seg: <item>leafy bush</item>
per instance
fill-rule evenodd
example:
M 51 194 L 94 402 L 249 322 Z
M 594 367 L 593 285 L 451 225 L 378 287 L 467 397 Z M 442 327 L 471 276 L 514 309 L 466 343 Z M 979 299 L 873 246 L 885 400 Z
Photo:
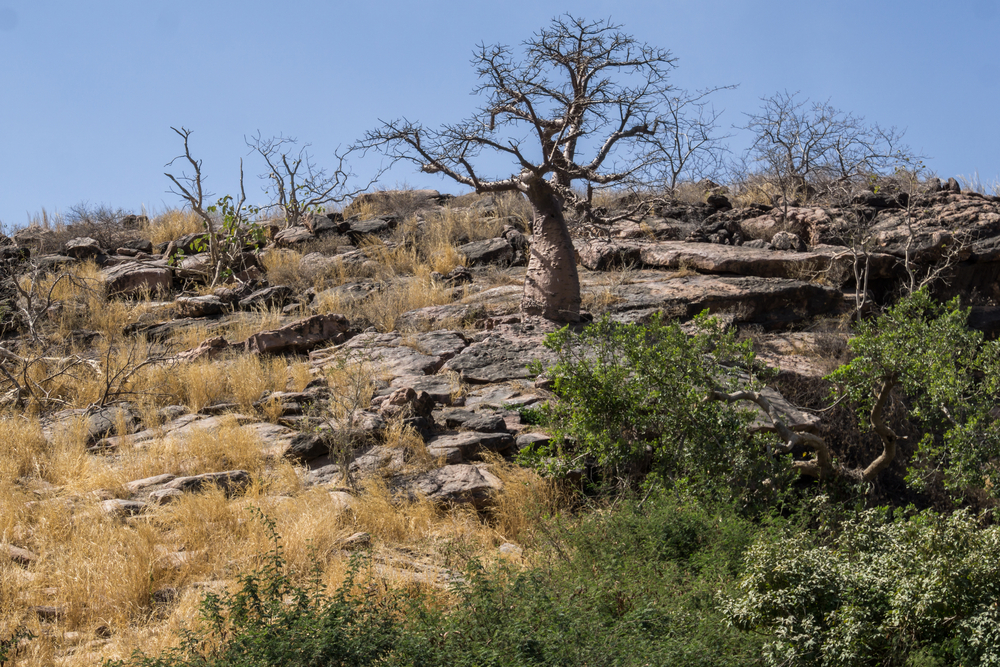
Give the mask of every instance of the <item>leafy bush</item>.
M 384 601 L 354 591 L 360 560 L 354 560 L 343 585 L 329 593 L 320 582 L 320 572 L 316 571 L 305 584 L 296 584 L 286 569 L 279 540 L 272 522 L 267 520 L 275 545 L 260 571 L 240 577 L 240 588 L 235 593 L 209 594 L 202 600 L 200 612 L 202 624 L 200 630 L 187 632 L 179 646 L 156 658 L 135 654 L 127 661 L 106 662 L 106 667 L 132 665 L 145 667 L 216 666 L 302 667 L 324 665 L 359 666 L 376 664 L 391 651 L 399 635 L 391 596 Z
M 473 562 L 447 602 L 409 590 L 383 592 L 378 599 L 354 592 L 358 560 L 344 585 L 332 593 L 324 592 L 315 579 L 303 586 L 293 584 L 285 571 L 278 539 L 265 567 L 255 574 L 243 577 L 237 593 L 204 598 L 201 629 L 185 636 L 181 646 L 156 658 L 140 655 L 108 665 L 155 667 L 254 665 L 367 665 L 439 667 L 498 667 L 534 665 L 610 667 L 640 665 L 753 665 L 760 650 L 761 640 L 730 627 L 716 606 L 718 591 L 733 592 L 744 552 L 761 529 L 725 505 L 706 507 L 688 498 L 661 492 L 653 492 L 643 501 L 625 498 L 613 512 L 595 512 L 575 525 L 545 524 L 546 543 L 536 545 L 547 565 L 523 570 L 511 567 L 486 569 Z
M 889 460 L 895 455 L 897 435 L 883 419 L 884 404 L 897 392 L 905 399 L 907 418 L 919 433 L 916 454 L 908 464 L 908 482 L 919 488 L 940 480 L 952 491 L 970 487 L 993 489 L 997 475 L 996 458 L 1000 453 L 1000 426 L 995 409 L 1000 396 L 1000 341 L 984 342 L 982 333 L 966 326 L 969 310 L 961 308 L 957 298 L 941 305 L 923 289 L 903 299 L 877 318 L 859 323 L 857 335 L 848 342 L 855 359 L 828 376 L 855 405 L 861 426 L 875 430 L 883 440 Z
M 703 315 L 697 319 L 698 332 L 691 337 L 678 326 L 656 317 L 648 324 L 618 324 L 606 318 L 576 333 L 565 328 L 549 336 L 544 344 L 556 353 L 557 362 L 546 371 L 554 380 L 554 391 L 560 400 L 550 408 L 549 423 L 555 434 L 551 445 L 531 450 L 522 460 L 535 463 L 557 461 L 576 463 L 590 456 L 613 477 L 628 482 L 650 473 L 660 479 L 674 482 L 683 479 L 696 486 L 706 484 L 748 487 L 773 474 L 760 441 L 747 434 L 752 412 L 725 403 L 706 400 L 710 389 L 760 388 L 760 379 L 749 340 L 737 344 L 732 332 L 724 332 L 718 322 Z
M 411 617 L 396 664 L 455 666 L 576 665 L 602 666 L 677 665 L 733 665 L 754 664 L 762 642 L 729 626 L 717 608 L 717 591 L 730 589 L 741 569 L 742 554 L 761 530 L 727 505 L 707 506 L 687 497 L 656 491 L 643 502 L 635 498 L 623 500 L 613 513 L 592 513 L 575 526 L 546 526 L 544 552 L 551 556 L 550 564 L 525 571 L 473 569 L 464 584 L 456 588 L 458 598 L 447 614 L 430 611 Z
M 843 525 L 837 535 L 825 544 L 813 533 L 802 533 L 772 541 L 761 541 L 747 552 L 747 572 L 740 585 L 741 594 L 726 601 L 725 608 L 738 628 L 770 636 L 765 652 L 768 665 L 876 665 L 933 664 L 994 665 L 1000 663 L 1000 612 L 996 606 L 1000 590 L 1000 527 L 982 528 L 977 518 L 964 511 L 946 517 L 928 511 L 906 519 L 890 520 L 887 510 L 870 510 Z

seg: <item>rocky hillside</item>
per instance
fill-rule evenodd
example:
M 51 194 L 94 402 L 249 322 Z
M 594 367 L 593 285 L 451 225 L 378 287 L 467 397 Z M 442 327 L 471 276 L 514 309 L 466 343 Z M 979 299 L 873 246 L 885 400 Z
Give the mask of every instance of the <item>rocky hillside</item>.
M 138 216 L 23 229 L 0 242 L 4 284 L 0 349 L 3 440 L 9 444 L 0 464 L 0 559 L 8 621 L 28 623 L 49 639 L 44 649 L 69 659 L 125 651 L 142 634 L 133 627 L 138 617 L 168 618 L 184 595 L 239 569 L 212 545 L 212 531 L 222 531 L 220 545 L 245 540 L 231 509 L 248 499 L 277 513 L 287 531 L 309 516 L 322 516 L 328 530 L 312 525 L 299 531 L 331 554 L 393 539 L 378 518 L 398 510 L 372 510 L 373 497 L 427 508 L 436 518 L 413 530 L 427 536 L 456 508 L 488 509 L 513 502 L 504 482 L 522 474 L 503 462 L 523 447 L 548 437 L 524 422 L 522 409 L 550 399 L 545 379 L 529 375 L 529 362 L 549 360 L 541 341 L 552 326 L 519 320 L 518 307 L 531 234 L 523 201 L 407 190 L 364 195 L 342 213 L 310 216 L 301 227 L 261 221 L 262 246 L 247 245 L 219 279 L 195 219 L 175 211 L 153 220 Z M 656 312 L 686 321 L 705 309 L 753 335 L 762 359 L 814 383 L 843 359 L 846 320 L 927 280 L 943 295 L 960 294 L 973 309 L 972 324 L 994 336 L 999 326 L 1000 200 L 938 184 L 913 197 L 867 193 L 840 207 L 734 207 L 725 194 L 710 194 L 703 203 L 658 205 L 647 216 L 576 237 L 585 311 L 621 321 L 643 321 Z M 424 544 L 422 553 L 386 552 L 383 561 L 393 576 L 446 580 L 452 564 Z M 817 417 L 782 402 L 781 413 L 799 431 L 821 428 Z M 100 585 L 67 562 L 92 558 L 101 551 Z M 517 550 L 510 525 L 476 544 Z M 75 526 L 89 524 L 89 547 L 51 526 Z M 147 583 L 126 591 L 130 577 L 144 578 Z

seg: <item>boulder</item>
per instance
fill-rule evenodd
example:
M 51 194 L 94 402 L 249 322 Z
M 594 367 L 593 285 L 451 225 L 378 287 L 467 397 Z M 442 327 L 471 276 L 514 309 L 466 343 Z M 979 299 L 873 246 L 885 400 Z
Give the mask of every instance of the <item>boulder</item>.
M 244 310 L 263 309 L 281 309 L 294 294 L 295 291 L 290 287 L 281 285 L 262 288 L 239 300 L 239 307 Z
M 512 264 L 515 258 L 515 249 L 506 238 L 494 238 L 468 243 L 455 248 L 468 262 L 472 266 L 494 264 L 505 266 Z
M 259 354 L 306 353 L 324 343 L 342 344 L 350 335 L 349 321 L 341 315 L 333 314 L 323 314 L 309 317 L 289 324 L 275 330 L 266 331 L 251 335 L 242 344 L 248 352 Z
M 397 221 L 395 217 L 382 217 L 361 221 L 354 221 L 349 223 L 347 233 L 352 240 L 356 245 L 367 236 L 382 235 L 386 234 L 396 227 Z
M 0 555 L 5 555 L 9 560 L 18 565 L 24 567 L 28 567 L 39 558 L 32 551 L 8 544 L 6 545 L 0 545 Z
M 203 358 L 210 359 L 217 357 L 231 349 L 233 345 L 227 341 L 224 337 L 220 336 L 206 340 L 196 347 L 179 353 L 174 357 L 179 361 L 195 361 Z
M 243 470 L 230 470 L 176 478 L 166 484 L 165 488 L 185 492 L 202 490 L 212 485 L 220 487 L 228 494 L 235 493 L 249 484 L 250 476 L 248 472 Z
M 575 239 L 574 246 L 580 264 L 593 271 L 601 271 L 628 266 L 638 265 L 641 260 L 641 245 L 635 242 L 621 241 L 609 241 L 601 239 Z
M 464 460 L 470 460 L 483 450 L 502 452 L 508 450 L 514 443 L 513 437 L 508 433 L 488 433 L 472 431 L 463 431 L 456 433 L 444 433 L 429 438 L 426 442 L 428 452 L 436 456 L 452 448 L 458 449 L 461 453 Z
M 168 267 L 147 263 L 129 261 L 121 264 L 104 269 L 102 273 L 109 296 L 137 296 L 147 291 L 153 294 L 167 294 L 172 287 L 173 273 Z
M 95 239 L 88 237 L 78 237 L 69 240 L 64 243 L 63 250 L 63 254 L 78 260 L 86 260 L 95 259 L 98 255 L 105 254 L 99 243 Z
M 338 214 L 340 219 L 336 220 L 328 215 L 313 214 L 304 219 L 304 226 L 316 237 L 332 235 L 340 233 L 343 225 L 343 216 Z
M 101 502 L 101 508 L 103 512 L 111 516 L 120 517 L 136 516 L 144 511 L 147 506 L 145 502 L 123 499 L 110 499 Z
M 131 239 L 120 241 L 118 244 L 118 249 L 123 249 L 134 250 L 138 252 L 149 254 L 153 254 L 153 245 L 151 241 L 143 238 L 139 238 L 137 239 Z
M 788 251 L 803 252 L 807 249 L 805 243 L 800 239 L 798 235 L 787 231 L 779 231 L 771 238 L 771 244 L 776 251 Z
M 219 297 L 215 295 L 202 295 L 204 296 L 182 297 L 178 297 L 174 302 L 175 307 L 178 317 L 185 318 L 198 318 L 214 316 L 223 313 L 227 308 L 227 304 Z
M 208 251 L 184 256 L 175 262 L 174 270 L 176 275 L 180 278 L 196 281 L 209 282 L 215 273 L 215 267 L 212 262 L 211 255 Z
M 406 387 L 395 390 L 384 396 L 376 397 L 372 402 L 372 408 L 377 410 L 380 415 L 388 419 L 399 417 L 431 417 L 435 400 L 425 391 L 417 391 L 410 387 Z
M 403 388 L 409 388 L 415 391 L 426 393 L 434 402 L 449 405 L 460 390 L 460 386 L 452 374 L 442 375 L 404 375 L 394 378 L 389 386 L 394 389 Z
M 276 247 L 288 247 L 316 240 L 316 236 L 306 226 L 293 226 L 282 230 L 275 234 L 273 240 Z
M 445 465 L 403 481 L 402 487 L 411 492 L 444 504 L 470 504 L 479 510 L 487 506 L 493 493 L 501 489 L 503 485 L 500 479 L 491 473 L 484 467 L 467 464 Z

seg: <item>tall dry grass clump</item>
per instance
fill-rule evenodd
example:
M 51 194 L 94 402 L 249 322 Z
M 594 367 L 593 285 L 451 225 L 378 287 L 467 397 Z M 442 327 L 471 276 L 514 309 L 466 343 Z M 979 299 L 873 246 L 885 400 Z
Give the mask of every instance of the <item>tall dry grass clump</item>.
M 142 231 L 154 245 L 174 240 L 188 234 L 204 231 L 203 221 L 191 210 L 170 209 L 151 219 L 148 224 Z

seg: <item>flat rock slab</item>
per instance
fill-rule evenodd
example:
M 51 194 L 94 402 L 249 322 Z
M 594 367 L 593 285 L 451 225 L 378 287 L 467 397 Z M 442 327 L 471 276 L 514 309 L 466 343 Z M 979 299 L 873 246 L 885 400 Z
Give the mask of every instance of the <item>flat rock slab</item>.
M 523 292 L 523 285 L 506 285 L 486 290 L 468 297 L 460 303 L 426 307 L 405 312 L 398 317 L 396 324 L 398 329 L 422 331 L 470 325 L 485 319 L 508 316 L 519 312 L 520 299 Z M 523 273 L 516 270 L 509 270 L 504 274 L 509 274 L 512 278 L 523 282 Z
M 480 509 L 488 505 L 491 496 L 503 486 L 502 481 L 484 467 L 470 464 L 445 465 L 444 466 L 410 478 L 398 481 L 399 488 L 443 504 L 470 504 Z
M 414 347 L 429 355 L 439 357 L 446 361 L 459 353 L 467 347 L 469 343 L 463 334 L 457 331 L 445 330 L 437 330 L 413 335 Z
M 491 314 L 482 305 L 465 303 L 455 303 L 421 308 L 405 312 L 398 316 L 396 323 L 397 328 L 403 330 L 424 330 L 444 326 L 462 326 L 487 317 Z M 513 307 L 511 312 L 515 311 L 517 307 Z
M 783 328 L 814 316 L 833 312 L 842 302 L 842 293 L 835 288 L 802 281 L 783 278 L 775 278 L 697 275 L 688 275 L 665 279 L 655 272 L 644 271 L 631 284 L 623 285 L 615 291 L 619 301 L 610 307 L 613 319 L 620 321 L 645 321 L 656 312 L 669 319 L 689 320 L 706 309 L 713 315 L 727 315 L 735 322 L 760 324 L 769 329 Z
M 482 340 L 471 345 L 446 363 L 443 369 L 457 372 L 463 381 L 473 384 L 491 384 L 524 379 L 532 377 L 528 369 L 529 364 L 537 360 L 546 365 L 555 361 L 555 355 L 542 345 L 544 335 L 533 333 L 524 333 L 513 327 L 488 333 Z
M 126 489 L 133 494 L 152 488 L 165 485 L 177 477 L 171 474 L 163 474 L 132 481 L 126 484 Z
M 507 428 L 503 416 L 496 413 L 478 413 L 468 410 L 456 409 L 442 411 L 435 415 L 436 421 L 443 422 L 449 428 L 461 428 L 475 431 L 488 432 L 506 432 Z
M 354 221 L 349 223 L 348 235 L 353 239 L 358 240 L 368 235 L 379 235 L 388 233 L 396 226 L 396 222 L 395 218 L 388 217 L 384 218 L 378 218 L 361 221 Z
M 673 241 L 665 241 L 642 246 L 639 252 L 640 261 L 645 267 L 673 270 L 685 267 L 708 273 L 766 277 L 790 278 L 802 280 L 813 279 L 831 270 L 843 273 L 854 259 L 848 248 L 837 246 L 827 246 L 811 251 L 797 252 L 759 249 L 720 244 Z M 876 253 L 870 253 L 869 261 L 874 277 L 883 277 L 890 273 L 899 262 L 892 256 Z
M 467 347 L 465 339 L 457 333 L 446 331 L 436 331 L 412 336 L 404 336 L 398 333 L 365 333 L 357 335 L 343 345 L 316 351 L 310 355 L 313 366 L 321 368 L 328 367 L 343 361 L 365 361 L 375 365 L 381 376 L 390 383 L 401 377 L 417 377 L 431 375 L 437 372 L 445 361 Z
M 230 470 L 176 478 L 165 485 L 165 489 L 172 489 L 184 492 L 197 491 L 213 485 L 221 488 L 228 494 L 234 493 L 248 485 L 250 481 L 250 476 L 248 472 L 243 470 Z
M 426 440 L 427 451 L 435 456 L 450 449 L 458 449 L 461 453 L 464 460 L 473 459 L 482 450 L 502 452 L 508 450 L 514 443 L 513 437 L 508 433 L 488 433 L 472 431 L 462 431 L 464 432 L 440 434 Z
M 519 407 L 533 404 L 539 401 L 544 400 L 542 396 L 534 392 L 528 383 L 521 381 L 508 383 L 498 386 L 490 385 L 472 389 L 464 398 L 464 407 L 469 408 L 486 408 L 498 410 L 508 407 Z

